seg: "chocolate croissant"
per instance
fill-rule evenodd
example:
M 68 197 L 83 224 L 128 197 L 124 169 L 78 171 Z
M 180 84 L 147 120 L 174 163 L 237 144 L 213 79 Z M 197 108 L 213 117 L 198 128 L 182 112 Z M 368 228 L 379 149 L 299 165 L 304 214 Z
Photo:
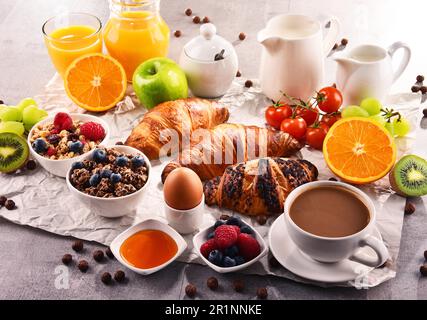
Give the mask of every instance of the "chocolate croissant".
M 126 145 L 134 147 L 142 152 L 150 159 L 158 159 L 160 156 L 160 149 L 170 141 L 161 139 L 161 131 L 165 129 L 173 129 L 177 134 L 181 142 L 183 133 L 187 135 L 198 129 L 209 129 L 228 120 L 229 114 L 228 109 L 217 102 L 204 99 L 194 98 L 188 98 L 165 102 L 158 105 L 144 115 L 140 123 L 135 127 L 126 141 Z M 178 149 L 181 150 L 181 144 Z
M 205 183 L 204 188 L 205 201 L 208 206 L 216 205 L 221 208 L 226 208 L 247 215 L 261 215 L 282 213 L 284 209 L 284 202 L 290 192 L 297 187 L 305 183 L 316 180 L 318 175 L 318 170 L 313 164 L 305 160 L 294 160 L 283 158 L 262 158 L 238 164 L 227 168 L 222 176 L 210 180 Z
M 173 170 L 180 167 L 187 167 L 195 171 L 202 180 L 207 180 L 223 174 L 226 168 L 230 165 L 262 157 L 286 157 L 291 155 L 301 149 L 303 145 L 297 140 L 287 133 L 259 127 L 255 126 L 248 126 L 237 124 L 226 123 L 221 124 L 210 130 L 208 139 L 200 141 L 194 137 L 191 141 L 191 148 L 184 149 L 179 155 L 177 159 L 166 165 L 162 173 L 162 182 L 164 182 L 168 174 Z

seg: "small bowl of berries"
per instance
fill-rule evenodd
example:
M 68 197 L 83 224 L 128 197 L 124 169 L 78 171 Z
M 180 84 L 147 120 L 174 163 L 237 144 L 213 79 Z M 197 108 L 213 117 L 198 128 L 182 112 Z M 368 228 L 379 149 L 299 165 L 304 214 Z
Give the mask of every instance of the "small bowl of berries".
M 225 220 L 217 220 L 214 225 L 203 230 L 196 234 L 193 239 L 193 245 L 199 255 L 206 264 L 219 273 L 226 273 L 233 272 L 244 269 L 256 262 L 267 253 L 267 247 L 264 240 L 256 230 L 237 216 L 232 216 Z
M 123 145 L 118 145 L 109 147 L 97 147 L 92 154 L 86 155 L 83 160 L 75 161 L 71 166 L 66 176 L 66 182 L 69 189 L 74 195 L 93 212 L 98 215 L 110 218 L 115 218 L 134 213 L 142 201 L 144 192 L 147 188 L 151 174 L 151 165 L 149 159 L 141 152 L 135 148 Z
M 32 156 L 37 160 L 44 169 L 57 176 L 65 177 L 72 163 L 80 160 L 93 152 L 98 145 L 107 144 L 110 132 L 108 124 L 100 118 L 85 114 L 71 114 L 63 112 L 59 112 L 53 116 L 49 116 L 35 125 L 28 134 L 28 142 Z

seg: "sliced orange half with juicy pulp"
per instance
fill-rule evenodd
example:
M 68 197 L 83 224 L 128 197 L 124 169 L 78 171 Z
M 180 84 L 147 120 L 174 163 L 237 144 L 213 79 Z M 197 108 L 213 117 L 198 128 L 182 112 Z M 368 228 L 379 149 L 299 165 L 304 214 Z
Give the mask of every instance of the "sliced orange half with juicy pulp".
M 396 148 L 393 138 L 384 127 L 370 119 L 359 117 L 340 119 L 330 129 L 325 138 L 323 146 L 323 152 L 325 160 L 332 172 L 344 180 L 351 183 L 358 184 L 363 184 L 375 181 L 383 177 L 390 171 L 394 164 L 396 159 Z
M 65 89 L 71 100 L 79 106 L 87 110 L 95 112 L 101 112 L 113 108 L 123 97 L 126 91 L 127 85 L 126 75 L 123 67 L 118 61 L 111 57 L 103 54 L 96 53 L 84 55 L 74 60 L 68 68 L 65 74 L 64 83 Z

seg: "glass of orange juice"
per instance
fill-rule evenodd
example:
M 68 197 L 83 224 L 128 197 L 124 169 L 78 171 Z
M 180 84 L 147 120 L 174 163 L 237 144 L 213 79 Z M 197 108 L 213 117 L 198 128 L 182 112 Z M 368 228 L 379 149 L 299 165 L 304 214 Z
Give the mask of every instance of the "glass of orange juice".
M 132 77 L 135 70 L 142 62 L 154 57 L 162 57 L 167 55 L 168 51 L 170 31 L 167 25 L 160 15 L 159 10 L 160 4 L 160 0 L 110 0 L 110 17 L 104 28 L 103 35 L 104 42 L 109 54 L 120 62 L 125 69 L 128 81 L 132 81 Z
M 46 46 L 52 62 L 59 74 L 63 77 L 67 68 L 73 60 L 85 54 L 92 53 L 102 53 L 102 45 L 101 30 L 102 26 L 101 22 L 97 17 L 90 14 L 82 13 L 65 13 L 49 19 L 43 24 L 42 30 Z

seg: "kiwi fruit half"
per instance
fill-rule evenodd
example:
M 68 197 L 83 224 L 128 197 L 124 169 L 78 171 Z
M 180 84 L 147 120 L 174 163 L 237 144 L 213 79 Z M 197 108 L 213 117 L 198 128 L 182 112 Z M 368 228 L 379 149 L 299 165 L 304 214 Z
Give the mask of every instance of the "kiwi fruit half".
M 0 133 L 0 172 L 6 173 L 14 171 L 22 167 L 26 162 L 29 156 L 29 148 L 26 140 L 16 134 L 12 133 Z
M 424 159 L 415 155 L 406 155 L 398 161 L 390 173 L 389 177 L 391 185 L 394 191 L 401 195 L 413 197 L 427 195 L 427 161 Z

